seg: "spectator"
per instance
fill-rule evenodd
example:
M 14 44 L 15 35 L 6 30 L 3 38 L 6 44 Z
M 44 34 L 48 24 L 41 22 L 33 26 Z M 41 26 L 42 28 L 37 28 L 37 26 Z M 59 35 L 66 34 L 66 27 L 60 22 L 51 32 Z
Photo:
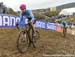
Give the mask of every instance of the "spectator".
M 3 9 L 3 13 L 4 15 L 6 11 L 4 7 Z

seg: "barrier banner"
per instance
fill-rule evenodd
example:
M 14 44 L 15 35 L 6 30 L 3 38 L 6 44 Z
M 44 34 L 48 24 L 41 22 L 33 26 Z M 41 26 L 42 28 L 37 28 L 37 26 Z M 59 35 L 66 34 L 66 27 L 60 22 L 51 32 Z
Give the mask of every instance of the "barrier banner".
M 37 28 L 41 28 L 46 29 L 46 23 L 42 21 L 36 21 L 35 26 Z
M 62 28 L 58 26 L 56 30 L 58 32 L 63 32 L 63 28 Z
M 46 25 L 46 29 L 55 30 L 56 30 L 57 26 L 56 28 L 56 24 L 52 23 L 47 23 Z
M 15 16 L 10 16 L 4 15 L 0 15 L 0 27 L 15 27 L 16 24 L 14 24 L 18 21 L 20 21 L 20 18 Z
M 3 28 L 1 27 L 5 28 L 6 26 L 6 28 L 11 27 L 12 28 L 16 27 L 16 22 L 19 22 L 22 24 L 27 24 L 27 19 L 20 20 L 20 17 L 16 16 L 3 15 L 0 15 L 0 27 Z M 38 22 L 37 20 L 34 26 L 37 28 L 45 29 L 56 30 L 56 24 L 43 21 L 39 20 Z M 20 22 L 20 21 L 21 21 L 22 22 Z

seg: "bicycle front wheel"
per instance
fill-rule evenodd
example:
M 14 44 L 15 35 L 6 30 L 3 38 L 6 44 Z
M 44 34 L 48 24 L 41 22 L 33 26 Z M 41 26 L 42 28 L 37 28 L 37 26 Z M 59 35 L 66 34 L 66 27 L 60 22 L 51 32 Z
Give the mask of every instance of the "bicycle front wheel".
M 67 29 L 68 28 L 64 28 L 63 30 L 63 34 L 65 38 L 66 37 Z
M 17 47 L 19 51 L 19 52 L 24 53 L 26 50 L 27 52 L 28 47 L 28 43 L 29 41 L 28 40 L 27 33 L 23 31 L 22 30 L 19 34 L 17 41 Z

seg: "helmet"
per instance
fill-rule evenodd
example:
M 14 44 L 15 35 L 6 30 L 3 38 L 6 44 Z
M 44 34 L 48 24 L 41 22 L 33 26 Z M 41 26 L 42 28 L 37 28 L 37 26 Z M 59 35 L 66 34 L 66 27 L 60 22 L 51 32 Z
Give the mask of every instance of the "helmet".
M 21 11 L 22 10 L 26 9 L 26 5 L 25 4 L 21 4 L 20 7 Z

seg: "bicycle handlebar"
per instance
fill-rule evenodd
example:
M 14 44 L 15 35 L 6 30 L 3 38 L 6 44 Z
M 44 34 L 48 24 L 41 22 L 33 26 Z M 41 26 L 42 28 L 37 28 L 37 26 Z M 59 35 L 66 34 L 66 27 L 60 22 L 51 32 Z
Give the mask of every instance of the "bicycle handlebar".
M 29 24 L 18 24 L 17 22 L 16 26 L 18 30 L 20 27 L 21 25 L 21 27 L 25 27 Z
M 22 26 L 27 28 L 27 25 L 29 24 L 19 24 L 17 21 L 16 26 L 18 30 L 20 29 L 19 26 Z M 36 20 L 34 20 L 33 24 L 37 23 L 36 22 Z

